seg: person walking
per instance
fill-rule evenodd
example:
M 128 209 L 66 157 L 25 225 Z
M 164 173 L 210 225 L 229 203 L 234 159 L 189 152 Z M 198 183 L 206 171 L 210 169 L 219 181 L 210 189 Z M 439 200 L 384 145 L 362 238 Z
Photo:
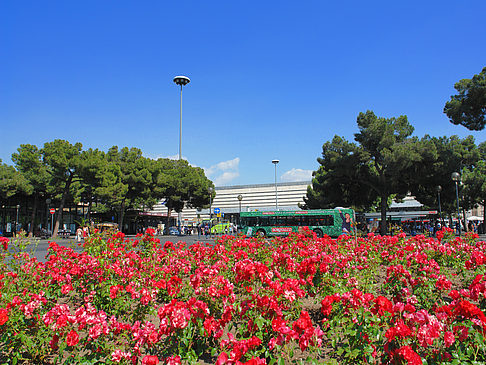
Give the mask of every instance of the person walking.
M 78 243 L 81 242 L 81 239 L 83 235 L 83 231 L 80 226 L 79 226 L 76 231 L 76 239 Z

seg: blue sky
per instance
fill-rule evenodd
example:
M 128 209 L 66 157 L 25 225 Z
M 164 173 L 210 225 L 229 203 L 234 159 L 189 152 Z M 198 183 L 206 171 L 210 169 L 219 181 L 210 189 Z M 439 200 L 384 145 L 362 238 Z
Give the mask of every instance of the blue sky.
M 357 131 L 356 118 L 359 112 L 369 110 L 382 117 L 408 116 L 417 136 L 473 135 L 478 143 L 486 140 L 486 131 L 474 132 L 451 124 L 441 110 L 454 92 L 453 84 L 463 78 L 470 78 L 486 65 L 486 4 L 485 0 L 457 1 L 292 1 L 21 1 L 7 0 L 0 3 L 0 126 L 2 132 L 0 159 L 10 164 L 12 153 L 23 143 L 41 145 L 58 138 L 82 143 L 84 148 L 139 147 L 150 158 L 177 156 L 179 147 L 179 89 L 171 80 L 182 73 L 192 79 L 183 91 L 183 131 L 182 154 L 191 164 L 205 168 L 208 176 L 218 185 L 269 183 L 274 181 L 273 159 L 279 159 L 278 182 L 309 179 L 311 171 L 316 169 L 323 143 L 339 135 L 351 140 Z

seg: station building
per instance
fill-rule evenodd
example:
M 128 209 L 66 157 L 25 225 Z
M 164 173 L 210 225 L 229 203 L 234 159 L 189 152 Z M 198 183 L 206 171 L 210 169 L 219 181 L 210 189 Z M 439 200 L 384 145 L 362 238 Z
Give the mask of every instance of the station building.
M 237 222 L 236 218 L 240 212 L 254 211 L 257 210 L 262 211 L 275 210 L 277 206 L 279 210 L 300 210 L 300 205 L 305 203 L 303 199 L 307 191 L 307 187 L 311 184 L 311 180 L 301 182 L 289 182 L 273 184 L 264 184 L 244 185 L 224 186 L 215 188 L 216 195 L 212 203 L 212 217 L 214 217 L 214 210 L 220 210 L 221 217 L 232 222 Z M 210 214 L 209 209 L 203 209 L 199 210 L 190 208 L 185 208 L 181 214 L 181 220 L 184 225 L 191 225 L 198 221 L 210 218 Z M 153 217 L 154 221 L 163 217 L 167 218 L 167 208 L 161 202 L 154 206 L 152 210 L 141 214 L 147 217 Z M 177 214 L 175 211 L 170 214 L 177 220 Z M 241 201 L 237 198 L 241 196 Z

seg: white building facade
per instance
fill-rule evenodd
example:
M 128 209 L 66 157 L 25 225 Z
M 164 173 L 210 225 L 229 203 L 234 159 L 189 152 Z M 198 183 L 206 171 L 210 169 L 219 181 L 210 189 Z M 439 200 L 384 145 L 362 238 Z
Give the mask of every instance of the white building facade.
M 219 209 L 223 217 L 230 220 L 240 213 L 240 211 L 253 211 L 258 210 L 263 211 L 276 210 L 276 201 L 278 201 L 278 210 L 300 210 L 299 205 L 304 203 L 303 199 L 311 182 L 307 181 L 304 182 L 295 182 L 277 183 L 277 193 L 274 184 L 237 185 L 233 186 L 215 187 L 216 195 L 212 202 L 212 212 L 214 215 L 214 208 Z M 182 222 L 186 225 L 191 224 L 200 220 L 209 218 L 209 209 L 196 210 L 196 209 L 187 208 L 182 211 L 181 216 Z M 167 217 L 167 209 L 162 202 L 154 206 L 153 210 L 146 212 L 144 215 L 158 217 Z M 241 195 L 241 203 L 237 198 Z M 175 211 L 170 214 L 177 216 Z

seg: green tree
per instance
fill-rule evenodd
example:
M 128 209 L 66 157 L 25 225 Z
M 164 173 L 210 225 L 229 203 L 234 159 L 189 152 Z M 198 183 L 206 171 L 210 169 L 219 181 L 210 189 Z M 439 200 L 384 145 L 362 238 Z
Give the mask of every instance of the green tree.
M 177 160 L 159 159 L 158 161 L 164 174 L 161 178 L 165 186 L 165 190 L 163 194 L 165 199 L 165 205 L 168 210 L 168 222 L 172 211 L 181 212 L 185 206 L 192 208 L 201 208 L 208 205 L 210 200 L 209 195 L 209 188 L 212 187 L 214 193 L 214 185 L 205 175 L 204 170 L 198 167 L 191 167 L 186 160 Z
M 343 137 L 335 136 L 331 142 L 324 143 L 322 150 L 322 157 L 316 159 L 320 165 L 317 171 L 313 173 L 312 185 L 307 188 L 307 195 L 304 199 L 306 209 L 326 209 L 333 208 L 337 206 L 349 206 L 359 210 L 367 210 L 376 198 L 376 193 L 368 185 L 363 182 L 362 177 L 367 167 L 364 153 L 356 144 L 346 141 Z
M 446 214 L 451 214 L 457 211 L 455 184 L 451 179 L 451 173 L 456 172 L 462 174 L 464 169 L 473 169 L 479 158 L 479 151 L 472 136 L 462 139 L 457 136 L 445 137 L 432 137 L 425 135 L 420 142 L 430 150 L 436 150 L 435 157 L 427 161 L 416 174 L 415 180 L 411 188 L 411 193 L 422 203 L 426 206 L 432 208 L 438 208 L 438 186 L 441 187 L 440 193 L 441 207 L 442 212 Z M 461 205 L 466 209 L 470 208 L 469 200 L 465 194 L 463 199 L 461 199 Z
M 385 234 L 387 230 L 386 219 L 386 212 L 388 208 L 388 199 L 390 195 L 396 194 L 397 198 L 402 198 L 409 192 L 411 180 L 415 169 L 422 160 L 416 138 L 410 138 L 414 129 L 405 115 L 397 118 L 378 118 L 371 110 L 358 115 L 357 121 L 359 133 L 355 134 L 355 139 L 363 150 L 366 156 L 366 163 L 368 167 L 363 176 L 364 182 L 375 191 L 380 200 L 381 223 L 380 228 L 381 233 Z
M 53 237 L 57 237 L 59 227 L 63 220 L 63 211 L 70 192 L 70 188 L 73 181 L 77 175 L 77 171 L 82 145 L 80 142 L 73 145 L 67 141 L 57 139 L 52 142 L 45 143 L 42 151 L 44 163 L 47 165 L 50 176 L 50 185 L 54 188 L 56 193 L 61 196 L 59 207 L 53 232 Z
M 462 125 L 471 130 L 480 130 L 484 129 L 486 122 L 486 66 L 478 75 L 474 75 L 472 79 L 462 79 L 453 86 L 459 94 L 451 96 L 451 100 L 445 103 L 444 112 L 450 119 L 451 123 L 458 125 Z
M 131 148 L 125 147 L 118 151 L 118 146 L 112 146 L 107 154 L 108 162 L 112 164 L 111 168 L 111 172 L 120 190 L 121 194 L 117 194 L 113 195 L 110 204 L 117 207 L 119 211 L 118 222 L 120 229 L 123 229 L 124 216 L 127 210 L 140 210 L 144 206 L 151 206 L 157 201 L 151 193 L 152 181 L 152 165 L 148 158 L 142 157 L 142 151 L 137 148 Z M 119 165 L 117 169 L 114 165 Z
M 474 166 L 466 167 L 463 171 L 462 180 L 464 184 L 464 190 L 466 199 L 468 199 L 470 206 L 480 205 L 484 208 L 483 218 L 483 222 L 486 222 L 486 142 L 484 142 L 479 145 L 480 157 Z
M 0 160 L 0 203 L 2 207 L 8 204 L 8 203 L 11 198 L 15 199 L 16 196 L 22 195 L 27 195 L 32 193 L 32 187 L 24 176 L 12 166 L 5 164 Z M 2 221 L 2 226 L 6 223 Z
M 399 199 L 403 197 L 408 193 L 415 174 L 423 159 L 419 142 L 417 138 L 411 138 L 414 128 L 409 124 L 406 116 L 401 116 L 397 118 L 379 118 L 371 111 L 357 115 L 357 124 L 360 132 L 355 135 L 355 140 L 359 145 L 352 145 L 336 136 L 332 143 L 323 146 L 323 158 L 319 160 L 321 167 L 314 175 L 313 183 L 318 183 L 308 191 L 307 198 L 313 208 L 320 204 L 313 205 L 317 195 L 326 206 L 334 206 L 342 204 L 367 207 L 375 200 L 380 203 L 381 220 L 380 233 L 385 234 L 387 230 L 386 221 L 386 213 L 389 203 L 389 198 L 393 195 Z M 331 189 L 329 196 L 326 189 Z M 327 176 L 331 178 L 326 182 Z
M 17 149 L 17 153 L 12 154 L 12 159 L 17 169 L 24 177 L 29 184 L 32 190 L 32 207 L 31 222 L 29 232 L 29 236 L 32 236 L 34 230 L 37 211 L 39 202 L 46 198 L 49 178 L 46 166 L 42 160 L 42 155 L 40 150 L 37 146 L 29 144 L 23 144 Z

